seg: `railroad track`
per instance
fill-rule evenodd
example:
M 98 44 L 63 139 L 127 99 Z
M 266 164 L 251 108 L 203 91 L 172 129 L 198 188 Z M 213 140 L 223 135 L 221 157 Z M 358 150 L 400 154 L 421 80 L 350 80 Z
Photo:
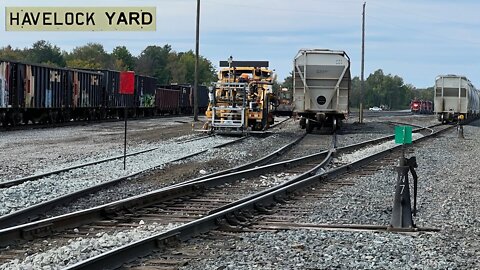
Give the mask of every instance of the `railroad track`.
M 167 188 L 133 199 L 125 200 L 79 213 L 74 213 L 57 218 L 53 218 L 20 226 L 15 229 L 5 229 L 0 232 L 3 245 L 23 239 L 34 238 L 61 232 L 66 233 L 66 238 L 74 236 L 66 228 L 76 228 L 78 233 L 87 231 L 87 234 L 93 234 L 92 228 L 110 229 L 119 227 L 130 226 L 138 227 L 145 220 L 159 220 L 176 221 L 183 220 L 184 222 L 196 220 L 201 216 L 205 216 L 220 211 L 240 202 L 249 194 L 266 194 L 271 191 L 265 183 L 269 176 L 252 178 L 246 186 L 246 179 L 250 176 L 268 172 L 282 168 L 287 168 L 279 174 L 275 174 L 279 179 L 279 175 L 288 176 L 307 171 L 294 180 L 298 181 L 309 178 L 330 160 L 332 151 L 326 151 L 306 157 L 243 171 L 213 178 Z M 379 143 L 391 139 L 392 135 L 379 139 L 343 148 L 341 151 L 352 151 L 373 143 Z M 14 257 L 19 251 L 11 250 L 3 256 L 4 260 Z M 179 215 L 174 213 L 180 210 L 184 212 L 191 211 L 189 215 Z M 228 185 L 225 189 L 216 190 L 220 184 Z M 240 183 L 234 183 L 242 178 L 246 178 Z M 324 164 L 318 165 L 320 160 L 325 160 Z M 244 190 L 247 186 L 251 187 L 246 191 Z M 27 248 L 35 245 L 28 244 Z M 236 219 L 231 217 L 230 221 Z M 257 210 L 262 208 L 257 206 Z
M 389 155 L 394 151 L 398 151 L 400 147 L 396 146 L 371 155 L 367 157 L 317 175 L 314 175 L 300 181 L 292 180 L 286 183 L 252 195 L 229 205 L 229 209 L 223 206 L 216 211 L 211 211 L 209 215 L 181 226 L 125 246 L 112 250 L 94 258 L 89 259 L 69 267 L 66 269 L 113 268 L 120 267 L 123 263 L 147 254 L 155 250 L 164 250 L 176 242 L 190 238 L 204 232 L 215 229 L 231 231 L 242 231 L 245 227 L 257 223 L 255 215 L 270 214 L 275 210 L 271 207 L 276 204 L 283 204 L 300 191 L 315 184 L 336 178 L 341 175 L 354 171 L 373 161 Z M 175 263 L 179 262 L 184 264 L 188 256 L 179 255 L 177 260 L 167 256 L 163 260 L 160 252 L 150 259 L 142 260 L 140 268 L 152 266 L 159 267 L 175 267 Z M 442 130 L 424 137 L 418 138 L 415 142 L 440 134 Z M 331 185 L 331 187 L 353 184 L 345 182 L 338 182 Z M 131 267 L 139 264 L 127 264 L 123 267 Z M 318 199 L 325 194 L 316 194 Z M 327 187 L 324 191 L 329 192 Z M 266 229 L 265 226 L 259 229 Z M 446 127 L 446 130 L 452 127 Z
M 67 127 L 78 126 L 82 126 L 96 124 L 108 123 L 124 121 L 123 115 L 118 118 L 114 118 L 98 120 L 82 120 L 66 122 L 51 123 L 19 124 L 14 126 L 8 125 L 9 126 L 4 126 L 0 124 L 0 132 L 4 132 L 26 130 L 42 129 L 53 128 Z M 175 118 L 190 116 L 191 115 L 161 115 L 145 117 L 129 117 L 127 121 L 137 121 L 154 119 Z M 182 123 L 186 123 L 188 122 L 179 121 Z
M 73 214 L 59 219 L 55 218 L 20 226 L 16 229 L 5 229 L 0 232 L 3 246 L 8 243 L 12 243 L 24 239 L 34 238 L 51 234 L 64 234 L 68 240 L 83 233 L 87 235 L 95 235 L 96 229 L 104 230 L 106 228 L 141 227 L 142 222 L 152 223 L 156 220 L 161 221 L 178 222 L 178 226 L 187 222 L 195 222 L 202 217 L 214 213 L 220 213 L 242 201 L 247 202 L 246 196 L 253 193 L 258 196 L 271 192 L 266 184 L 268 176 L 252 179 L 247 186 L 246 181 L 236 182 L 239 178 L 246 178 L 250 175 L 256 175 L 282 167 L 287 167 L 287 171 L 282 171 L 283 176 L 293 175 L 301 171 L 308 171 L 294 181 L 300 181 L 309 177 L 327 164 L 332 151 L 326 151 L 311 156 L 310 161 L 313 157 L 316 162 L 304 163 L 299 162 L 301 159 L 273 164 L 258 170 L 253 169 L 241 172 L 235 176 L 232 174 L 211 180 L 202 180 L 192 185 L 181 185 L 153 193 L 141 199 L 129 200 L 108 205 L 102 208 L 97 208 L 91 213 L 75 217 L 80 223 L 72 223 Z M 365 146 L 373 142 L 377 143 L 392 139 L 391 135 L 383 138 L 344 148 L 340 151 L 348 152 Z M 2 260 L 14 258 L 18 254 L 29 248 L 37 246 L 29 243 L 24 249 L 16 250 L 11 248 L 3 254 Z M 230 223 L 242 224 L 241 218 L 234 215 L 227 218 Z M 225 180 L 234 184 L 228 184 L 226 189 L 215 190 L 219 183 L 225 183 Z M 330 156 L 323 165 L 317 165 L 319 159 L 326 156 Z M 256 210 L 261 212 L 270 210 L 257 205 Z M 225 194 L 232 196 L 229 200 L 225 200 Z M 297 162 L 301 164 L 295 167 L 291 165 Z M 65 228 L 77 228 L 73 232 Z M 178 215 L 178 211 L 189 214 Z M 39 244 L 38 249 L 46 248 Z M 103 216 L 103 220 L 98 217 Z M 157 222 L 157 226 L 162 226 Z
M 17 209 L 7 214 L 0 216 L 0 228 L 11 226 L 39 219 L 47 211 L 58 205 L 64 204 L 81 197 L 85 196 L 127 180 L 134 177 L 155 169 L 159 166 L 163 166 L 183 160 L 205 153 L 209 149 L 202 149 L 194 152 L 152 167 L 147 167 L 146 169 L 129 173 L 125 172 L 122 176 L 115 178 L 111 178 L 73 191 L 59 196 L 53 196 L 34 204 L 24 206 L 22 205 L 11 205 L 15 203 L 14 201 L 8 206 L 12 209 Z M 83 174 L 91 166 L 114 161 L 123 158 L 123 156 L 114 157 L 100 160 L 45 173 L 10 181 L 4 182 L 0 184 L 1 188 L 8 194 L 11 187 L 20 190 L 26 189 L 24 192 L 35 192 L 35 187 L 42 184 L 42 180 L 48 181 L 52 178 L 56 180 L 55 185 L 65 182 L 68 186 L 68 181 L 78 181 L 77 177 Z M 213 148 L 220 148 L 243 141 L 246 138 L 238 138 L 213 146 Z M 157 147 L 130 154 L 130 156 L 143 154 L 160 149 Z M 64 177 L 66 172 L 70 173 L 71 178 Z

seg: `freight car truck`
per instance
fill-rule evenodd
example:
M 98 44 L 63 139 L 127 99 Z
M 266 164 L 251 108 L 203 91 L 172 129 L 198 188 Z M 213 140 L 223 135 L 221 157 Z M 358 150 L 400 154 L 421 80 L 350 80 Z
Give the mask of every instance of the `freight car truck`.
M 300 119 L 300 125 L 302 129 L 306 129 L 307 133 L 312 132 L 315 127 L 319 128 L 326 127 L 336 130 L 349 112 L 349 93 L 351 86 L 350 61 L 349 57 L 344 51 L 321 49 L 301 49 L 294 58 L 293 87 L 293 96 L 294 112 Z
M 439 121 L 443 123 L 453 122 L 458 120 L 460 115 L 463 115 L 463 119 L 470 119 L 477 116 L 480 111 L 479 96 L 479 92 L 465 76 L 451 75 L 438 75 L 435 82 L 434 112 L 437 116 Z

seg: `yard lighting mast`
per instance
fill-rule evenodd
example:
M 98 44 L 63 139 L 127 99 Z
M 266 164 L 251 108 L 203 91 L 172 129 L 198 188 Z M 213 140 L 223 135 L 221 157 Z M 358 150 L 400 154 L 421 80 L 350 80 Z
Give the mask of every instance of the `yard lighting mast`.
M 194 81 L 194 121 L 198 121 L 198 82 L 199 72 L 198 68 L 199 56 L 199 32 L 200 12 L 200 0 L 197 0 L 197 4 L 196 25 L 196 36 L 195 57 L 195 65 L 194 70 L 195 68 Z
M 365 10 L 366 2 L 363 3 L 362 23 L 362 49 L 361 68 L 361 81 L 360 98 L 359 107 L 360 105 L 359 118 L 359 123 L 363 123 L 363 96 L 365 84 L 364 81 L 364 52 L 365 48 L 364 44 L 365 38 Z

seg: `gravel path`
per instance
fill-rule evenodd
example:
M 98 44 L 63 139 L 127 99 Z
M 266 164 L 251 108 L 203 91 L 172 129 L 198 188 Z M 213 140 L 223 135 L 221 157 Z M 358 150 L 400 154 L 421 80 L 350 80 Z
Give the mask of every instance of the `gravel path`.
M 243 233 L 236 236 L 216 241 L 199 238 L 189 242 L 190 247 L 194 242 L 203 248 L 198 250 L 211 258 L 194 261 L 180 269 L 319 269 L 480 269 L 480 216 L 478 210 L 480 203 L 480 183 L 477 169 L 480 162 L 480 123 L 476 122 L 473 126 L 465 126 L 465 140 L 457 139 L 454 132 L 448 133 L 415 149 L 418 164 L 419 186 L 419 212 L 415 220 L 419 227 L 433 227 L 442 229 L 439 233 L 413 233 L 407 234 L 383 232 L 353 231 L 293 230 L 271 233 Z M 390 221 L 396 175 L 391 168 L 387 167 L 373 175 L 349 180 L 356 181 L 356 185 L 339 188 L 332 198 L 320 200 L 312 205 L 304 205 L 314 209 L 310 215 L 298 216 L 297 223 L 323 223 L 366 224 L 388 225 Z M 230 249 L 220 248 L 227 245 Z

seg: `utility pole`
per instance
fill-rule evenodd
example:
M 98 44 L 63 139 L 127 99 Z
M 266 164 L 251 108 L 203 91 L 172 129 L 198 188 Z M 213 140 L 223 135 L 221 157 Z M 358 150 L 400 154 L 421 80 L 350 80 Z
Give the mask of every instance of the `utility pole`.
M 198 82 L 199 72 L 198 68 L 199 60 L 199 32 L 200 12 L 200 0 L 197 0 L 197 4 L 196 25 L 196 37 L 195 58 L 195 62 L 194 89 L 194 121 L 198 121 Z
M 363 94 L 365 89 L 364 74 L 364 52 L 365 48 L 364 44 L 365 40 L 365 10 L 366 2 L 363 3 L 362 23 L 362 49 L 361 68 L 361 80 L 360 99 L 360 104 L 359 119 L 359 123 L 363 123 Z

